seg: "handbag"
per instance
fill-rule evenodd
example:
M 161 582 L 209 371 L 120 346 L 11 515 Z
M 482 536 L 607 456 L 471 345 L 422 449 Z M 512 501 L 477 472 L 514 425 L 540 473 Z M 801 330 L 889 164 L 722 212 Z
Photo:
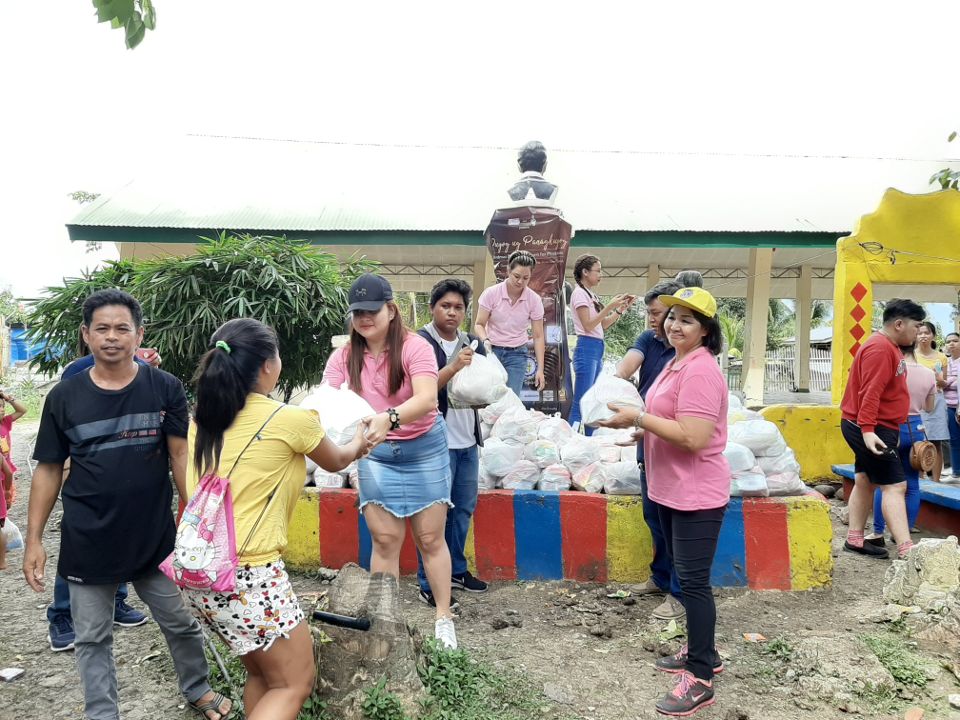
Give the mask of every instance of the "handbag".
M 911 467 L 919 472 L 926 473 L 931 472 L 935 465 L 937 456 L 936 445 L 925 438 L 921 440 L 914 440 L 912 429 L 908 419 L 907 426 L 911 442 L 911 446 L 909 456 L 909 460 Z
M 235 589 L 238 556 L 242 555 L 283 480 L 272 490 L 264 507 L 238 553 L 236 549 L 233 507 L 229 479 L 246 451 L 283 406 L 281 404 L 267 419 L 250 439 L 237 458 L 226 476 L 220 476 L 214 471 L 203 476 L 198 484 L 197 490 L 185 507 L 178 526 L 173 550 L 158 568 L 180 588 L 200 591 L 231 592 Z

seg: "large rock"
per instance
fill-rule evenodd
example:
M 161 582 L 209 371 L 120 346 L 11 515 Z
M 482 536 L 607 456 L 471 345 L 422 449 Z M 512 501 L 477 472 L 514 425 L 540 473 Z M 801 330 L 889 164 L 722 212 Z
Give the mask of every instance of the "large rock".
M 896 688 L 895 680 L 869 648 L 856 638 L 840 636 L 836 637 L 811 637 L 800 640 L 796 646 L 791 666 L 799 676 L 797 682 L 798 686 L 805 694 L 834 704 L 853 701 L 856 694 L 871 687 L 889 689 L 892 693 Z
M 906 616 L 906 621 L 911 631 L 911 636 L 928 647 L 948 650 L 954 653 L 960 652 L 960 546 L 955 536 L 944 539 L 924 539 L 911 549 L 904 560 L 893 561 L 886 574 L 883 594 L 886 602 L 900 606 L 912 606 L 921 610 Z
M 366 632 L 324 624 L 314 626 L 315 648 L 317 671 L 317 690 L 327 703 L 331 716 L 340 720 L 360 720 L 366 691 L 383 677 L 387 679 L 386 690 L 397 695 L 409 716 L 415 716 L 419 700 L 423 697 L 424 689 L 417 670 L 417 645 L 402 612 L 398 582 L 395 577 L 381 573 L 371 574 L 352 563 L 342 568 L 331 586 L 329 597 L 329 611 L 343 615 L 369 618 L 372 626 Z M 323 639 L 318 630 L 328 637 Z

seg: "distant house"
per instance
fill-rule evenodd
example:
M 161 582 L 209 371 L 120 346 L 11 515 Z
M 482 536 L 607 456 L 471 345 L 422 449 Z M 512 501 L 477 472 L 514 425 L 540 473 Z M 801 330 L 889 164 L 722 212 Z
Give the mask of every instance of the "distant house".
M 810 329 L 810 347 L 830 350 L 833 337 L 833 330 L 832 326 L 825 326 Z M 782 342 L 786 345 L 793 345 L 797 342 L 795 337 L 789 337 Z

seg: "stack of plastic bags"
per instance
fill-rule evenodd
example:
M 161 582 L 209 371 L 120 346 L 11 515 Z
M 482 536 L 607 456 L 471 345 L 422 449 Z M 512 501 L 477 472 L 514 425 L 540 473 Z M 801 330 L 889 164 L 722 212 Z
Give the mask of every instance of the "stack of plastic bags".
M 558 416 L 549 417 L 539 412 L 526 410 L 515 394 L 507 392 L 504 396 L 479 411 L 483 435 L 487 438 L 481 451 L 479 484 L 481 489 L 536 489 L 547 491 L 575 489 L 593 493 L 640 494 L 640 475 L 636 460 L 636 446 L 632 444 L 630 430 L 598 429 L 591 438 L 576 434 L 567 422 Z M 603 400 L 605 417 L 612 414 Z M 629 443 L 625 448 L 617 443 Z M 599 405 L 594 414 L 600 414 Z
M 793 450 L 788 447 L 778 427 L 758 414 L 744 409 L 736 396 L 730 395 L 728 417 L 728 443 L 724 453 L 728 460 L 731 470 L 731 494 L 738 496 L 778 496 L 801 495 L 806 492 L 806 486 L 800 478 L 800 467 Z

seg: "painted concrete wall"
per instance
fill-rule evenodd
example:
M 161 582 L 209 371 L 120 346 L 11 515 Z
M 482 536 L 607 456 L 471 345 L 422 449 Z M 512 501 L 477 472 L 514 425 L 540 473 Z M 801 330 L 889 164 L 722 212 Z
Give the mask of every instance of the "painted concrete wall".
M 643 519 L 640 497 L 596 495 L 578 492 L 481 491 L 465 552 L 471 572 L 485 580 L 558 580 L 639 582 L 648 578 L 652 552 L 652 539 Z M 712 573 L 714 586 L 748 586 L 754 589 L 800 590 L 829 585 L 833 567 L 829 507 L 820 495 L 814 493 L 798 498 L 732 498 L 721 532 Z M 295 511 L 285 558 L 289 565 L 302 568 L 339 567 L 350 561 L 369 568 L 371 541 L 365 522 L 357 509 L 357 496 L 354 490 L 319 490 L 310 488 L 303 493 Z M 400 557 L 401 573 L 410 574 L 416 572 L 416 552 L 409 530 Z
M 818 480 L 835 480 L 832 465 L 853 463 L 853 454 L 840 433 L 841 414 L 838 406 L 775 405 L 764 408 L 761 412 L 762 416 L 779 427 L 789 447 L 794 450 L 801 468 L 801 478 L 808 483 L 813 483 Z

